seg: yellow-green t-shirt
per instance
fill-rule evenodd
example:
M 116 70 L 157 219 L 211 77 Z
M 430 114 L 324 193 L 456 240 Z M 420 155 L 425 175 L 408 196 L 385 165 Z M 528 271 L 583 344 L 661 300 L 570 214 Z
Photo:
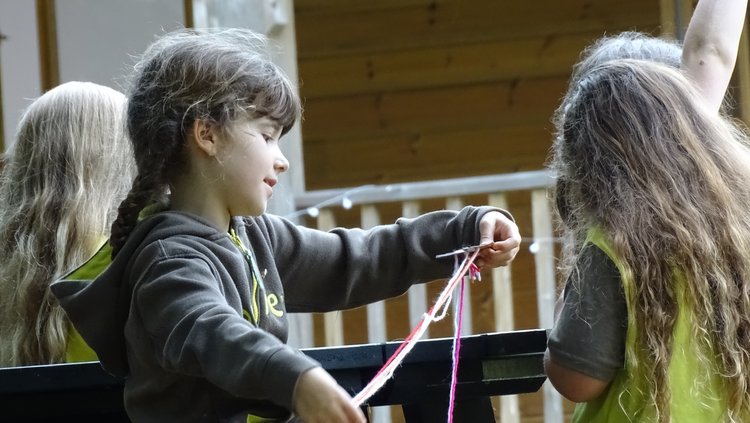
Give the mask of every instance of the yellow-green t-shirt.
M 721 422 L 726 406 L 726 390 L 716 369 L 707 369 L 697 360 L 697 348 L 711 348 L 702 346 L 692 339 L 692 317 L 685 304 L 684 292 L 685 284 L 679 272 L 675 272 L 674 280 L 678 295 L 678 315 L 673 335 L 673 351 L 668 370 L 668 380 L 671 397 L 670 406 L 671 421 L 678 423 L 706 423 Z M 617 255 L 604 233 L 598 230 L 591 230 L 586 241 L 599 247 L 616 265 L 620 273 L 628 311 L 625 360 L 624 367 L 617 372 L 606 391 L 598 398 L 590 402 L 578 404 L 574 413 L 573 423 L 594 423 L 656 422 L 655 409 L 646 391 L 646 382 L 649 375 L 633 374 L 633 358 L 626 352 L 635 350 L 637 335 L 634 307 L 635 289 L 631 272 Z

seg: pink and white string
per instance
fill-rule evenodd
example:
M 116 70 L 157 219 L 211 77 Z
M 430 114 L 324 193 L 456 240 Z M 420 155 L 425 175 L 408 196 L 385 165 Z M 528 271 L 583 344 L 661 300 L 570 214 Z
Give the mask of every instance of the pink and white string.
M 479 249 L 470 254 L 466 253 L 464 259 L 459 265 L 458 256 L 455 257 L 454 273 L 433 305 L 411 332 L 402 342 L 394 353 L 368 384 L 354 397 L 354 401 L 357 406 L 361 405 L 381 388 L 393 375 L 396 369 L 403 361 L 406 356 L 423 336 L 427 328 L 432 322 L 441 320 L 445 317 L 456 286 L 460 284 L 459 297 L 454 303 L 454 332 L 452 354 L 452 367 L 449 400 L 448 423 L 452 423 L 460 353 L 460 343 L 464 295 L 465 277 L 468 273 L 469 279 L 480 280 L 480 272 L 474 261 L 479 253 Z

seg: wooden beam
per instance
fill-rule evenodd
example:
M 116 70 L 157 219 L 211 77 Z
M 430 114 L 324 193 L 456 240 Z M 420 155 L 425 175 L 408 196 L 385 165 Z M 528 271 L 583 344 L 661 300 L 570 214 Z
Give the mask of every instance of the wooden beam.
M 194 26 L 193 2 L 193 0 L 183 0 L 184 20 L 184 24 L 186 28 L 193 28 Z
M 683 40 L 691 16 L 695 5 L 695 0 L 659 0 L 661 31 L 661 36 Z
M 37 23 L 39 44 L 41 83 L 42 92 L 45 92 L 60 84 L 56 21 L 55 6 L 55 0 L 36 0 L 36 5 Z
M 669 38 L 676 38 L 677 31 L 676 14 L 676 9 L 675 0 L 659 0 L 661 31 L 661 36 Z
M 739 94 L 738 99 L 740 109 L 739 114 L 740 119 L 744 122 L 744 124 L 750 126 L 750 42 L 748 32 L 748 23 L 747 20 L 742 32 L 738 53 L 736 70 L 735 69 Z
M 3 108 L 2 83 L 0 83 L 0 173 L 4 165 L 5 142 L 4 135 L 4 118 Z M 6 36 L 0 33 L 0 44 L 5 40 Z M 2 66 L 0 66 L 0 81 L 2 81 Z

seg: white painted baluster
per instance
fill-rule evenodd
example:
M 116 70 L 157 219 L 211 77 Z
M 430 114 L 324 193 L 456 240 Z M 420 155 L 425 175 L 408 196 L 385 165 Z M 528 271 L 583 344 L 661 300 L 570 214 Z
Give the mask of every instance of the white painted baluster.
M 463 336 L 467 336 L 473 334 L 473 316 L 471 300 L 471 284 L 466 282 L 464 292 L 464 297 L 463 314 L 461 331 Z M 448 197 L 446 200 L 446 209 L 459 211 L 464 206 L 462 199 L 459 197 Z M 453 294 L 453 302 L 458 301 L 460 289 L 458 286 Z M 459 248 L 464 246 L 455 246 Z M 459 256 L 459 260 L 463 259 Z
M 344 344 L 344 335 L 342 317 L 340 311 L 324 313 L 325 346 L 336 346 Z M 331 209 L 321 209 L 317 219 L 318 229 L 327 231 L 336 227 L 335 217 Z
M 378 302 L 367 305 L 367 314 L 368 342 L 373 343 L 386 342 L 386 327 L 385 304 L 382 300 Z M 363 205 L 361 209 L 361 228 L 368 229 L 380 224 L 380 219 L 378 209 L 373 205 Z
M 539 327 L 548 329 L 553 327 L 554 321 L 554 313 L 556 282 L 554 255 L 554 237 L 551 213 L 546 189 L 532 190 L 531 198 L 533 233 L 535 247 L 534 252 L 536 275 L 539 322 Z M 544 423 L 563 423 L 562 401 L 561 397 L 547 379 L 544 385 Z
M 367 319 L 368 343 L 378 343 L 387 341 L 386 324 L 385 301 L 381 301 L 367 305 Z M 380 224 L 380 217 L 377 208 L 373 205 L 363 205 L 361 208 L 361 228 L 368 229 Z M 389 407 L 371 407 L 370 423 L 391 423 L 391 411 Z
M 508 266 L 494 268 L 492 271 L 493 289 L 493 298 L 495 322 L 495 330 L 499 332 L 514 331 L 514 319 L 513 294 L 511 274 L 511 268 L 509 264 Z M 517 395 L 504 395 L 499 397 L 500 407 L 500 422 L 505 423 L 520 423 L 521 418 L 518 397 Z M 488 205 L 506 210 L 508 210 L 507 200 L 504 193 L 497 193 L 488 195 Z
M 426 286 L 424 284 L 412 285 L 408 292 L 408 298 L 409 316 L 410 328 L 414 328 L 421 320 L 424 314 L 428 311 Z M 402 206 L 402 216 L 408 218 L 417 217 L 420 213 L 420 204 L 416 201 L 405 201 Z M 429 328 L 427 328 L 423 336 L 425 339 L 429 339 Z

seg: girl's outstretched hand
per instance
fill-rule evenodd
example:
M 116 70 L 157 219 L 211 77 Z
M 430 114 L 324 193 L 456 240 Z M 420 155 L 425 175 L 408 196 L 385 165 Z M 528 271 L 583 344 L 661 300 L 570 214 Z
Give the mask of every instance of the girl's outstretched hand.
M 479 224 L 480 236 L 480 245 L 490 245 L 486 248 L 482 248 L 479 253 L 475 262 L 480 268 L 487 267 L 495 267 L 508 265 L 515 257 L 520 248 L 521 238 L 517 225 L 509 217 L 502 213 L 496 211 L 492 211 L 485 214 L 481 219 Z
M 366 423 L 366 418 L 360 409 L 354 405 L 352 399 L 345 390 L 338 385 L 335 379 L 322 368 L 316 367 L 302 374 L 296 384 L 293 399 L 293 408 L 300 421 L 307 423 Z

